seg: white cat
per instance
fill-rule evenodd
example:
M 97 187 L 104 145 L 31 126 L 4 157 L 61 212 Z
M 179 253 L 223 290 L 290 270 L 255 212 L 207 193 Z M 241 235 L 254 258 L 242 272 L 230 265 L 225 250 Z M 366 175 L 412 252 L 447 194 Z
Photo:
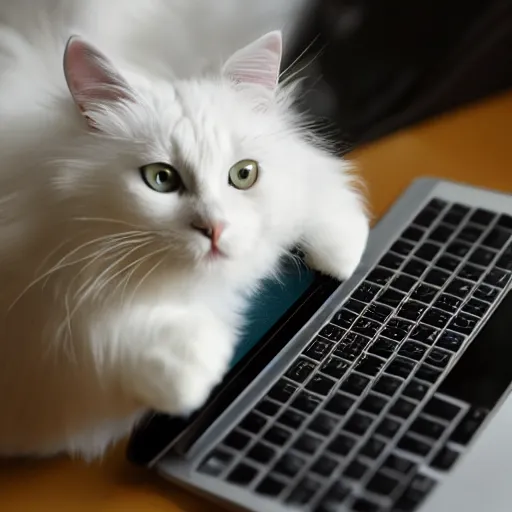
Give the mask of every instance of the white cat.
M 89 458 L 101 455 L 108 445 L 125 435 L 150 407 L 172 414 L 187 414 L 202 404 L 227 369 L 239 333 L 248 296 L 265 276 L 276 274 L 280 258 L 293 246 L 300 243 L 314 268 L 342 279 L 350 275 L 358 264 L 367 239 L 368 222 L 360 196 L 352 186 L 347 164 L 327 151 L 301 128 L 304 123 L 288 108 L 294 88 L 277 85 L 282 54 L 281 32 L 271 32 L 231 55 L 218 73 L 198 78 L 163 80 L 157 73 L 145 74 L 112 44 L 112 61 L 83 39 L 65 34 L 34 30 L 22 35 L 12 17 L 10 27 L 0 27 L 0 455 L 51 455 L 65 450 Z

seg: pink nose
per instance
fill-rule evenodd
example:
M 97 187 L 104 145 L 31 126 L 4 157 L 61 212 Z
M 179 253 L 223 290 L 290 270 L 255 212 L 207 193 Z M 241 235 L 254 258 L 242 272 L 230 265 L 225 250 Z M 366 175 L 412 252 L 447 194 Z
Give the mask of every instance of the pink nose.
M 196 221 L 191 223 L 191 227 L 202 234 L 202 235 L 211 240 L 212 246 L 216 247 L 220 238 L 225 227 L 223 223 L 219 222 L 209 223 L 201 221 Z

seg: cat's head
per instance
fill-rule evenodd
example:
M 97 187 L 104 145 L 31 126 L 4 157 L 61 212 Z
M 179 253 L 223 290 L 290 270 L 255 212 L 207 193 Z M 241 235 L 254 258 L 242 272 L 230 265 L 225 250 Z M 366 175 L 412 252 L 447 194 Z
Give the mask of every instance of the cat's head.
M 83 133 L 72 146 L 57 182 L 59 187 L 71 197 L 74 218 L 100 223 L 102 219 L 120 232 L 140 231 L 153 237 L 143 250 L 149 254 L 153 251 L 168 261 L 214 272 L 243 276 L 264 273 L 272 268 L 280 255 L 300 240 L 304 223 L 310 221 L 315 209 L 315 189 L 322 186 L 322 166 L 332 166 L 333 159 L 303 139 L 292 118 L 287 103 L 288 95 L 278 85 L 282 47 L 280 32 L 271 32 L 228 58 L 219 75 L 172 83 L 162 82 L 127 71 L 121 72 L 99 51 L 79 38 L 71 38 L 65 50 L 64 71 L 70 92 L 85 120 Z

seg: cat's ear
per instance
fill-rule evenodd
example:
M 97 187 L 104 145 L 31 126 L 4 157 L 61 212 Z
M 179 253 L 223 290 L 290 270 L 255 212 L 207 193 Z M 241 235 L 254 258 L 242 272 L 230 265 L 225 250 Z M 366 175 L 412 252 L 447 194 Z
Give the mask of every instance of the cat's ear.
M 254 84 L 262 86 L 271 91 L 275 89 L 278 83 L 282 54 L 282 36 L 280 31 L 274 31 L 266 34 L 233 54 L 224 65 L 223 70 L 223 75 L 235 83 L 240 84 Z
M 95 48 L 78 37 L 74 36 L 68 40 L 64 54 L 64 72 L 67 85 L 76 104 L 83 113 L 87 112 L 91 105 L 124 100 L 132 98 L 130 88 L 124 79 L 116 70 L 110 61 L 100 52 Z

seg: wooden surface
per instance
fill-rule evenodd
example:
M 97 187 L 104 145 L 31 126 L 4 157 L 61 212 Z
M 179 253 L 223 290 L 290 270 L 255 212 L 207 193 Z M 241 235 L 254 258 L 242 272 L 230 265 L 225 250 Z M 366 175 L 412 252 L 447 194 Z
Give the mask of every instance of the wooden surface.
M 512 93 L 443 117 L 420 127 L 403 132 L 357 152 L 354 156 L 368 185 L 369 197 L 375 219 L 382 215 L 414 178 L 427 175 L 441 177 L 510 192 L 512 188 Z M 37 512 L 41 511 L 90 512 L 220 512 L 221 509 L 171 485 L 142 470 L 130 466 L 124 459 L 124 444 L 109 454 L 102 463 L 87 464 L 66 459 L 44 461 L 0 462 L 0 512 Z

